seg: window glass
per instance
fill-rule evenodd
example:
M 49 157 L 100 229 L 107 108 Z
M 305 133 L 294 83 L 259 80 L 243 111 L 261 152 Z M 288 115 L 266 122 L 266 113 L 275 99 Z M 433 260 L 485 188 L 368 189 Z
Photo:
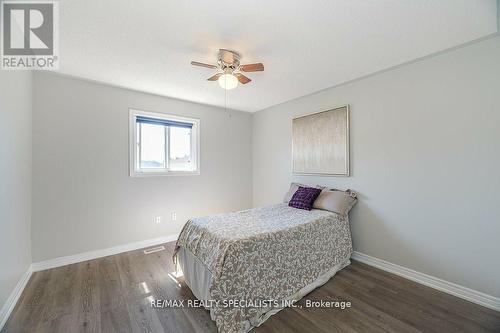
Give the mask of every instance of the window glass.
M 138 126 L 140 126 L 139 130 L 140 136 L 139 144 L 140 168 L 143 169 L 163 169 L 166 167 L 165 148 L 165 140 L 166 136 L 165 131 L 165 126 L 151 124 L 139 123 Z
M 169 129 L 169 169 L 175 171 L 188 171 L 193 170 L 192 156 L 191 151 L 191 128 L 172 127 L 172 125 Z

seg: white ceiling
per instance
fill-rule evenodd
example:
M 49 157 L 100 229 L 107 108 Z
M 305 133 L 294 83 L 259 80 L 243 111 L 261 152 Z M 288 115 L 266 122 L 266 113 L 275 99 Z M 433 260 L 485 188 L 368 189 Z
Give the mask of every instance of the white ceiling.
M 234 49 L 242 53 L 242 63 L 264 62 L 265 72 L 248 74 L 253 82 L 228 92 L 227 107 L 239 110 L 255 111 L 440 51 L 497 32 L 496 0 L 379 0 L 375 1 L 357 0 L 302 1 L 294 0 L 215 1 L 199 0 L 65 0 L 60 2 L 61 65 L 60 72 L 138 90 L 201 103 L 224 106 L 224 91 L 216 83 L 204 80 L 213 74 L 213 70 L 190 66 L 190 60 L 215 63 L 218 48 Z

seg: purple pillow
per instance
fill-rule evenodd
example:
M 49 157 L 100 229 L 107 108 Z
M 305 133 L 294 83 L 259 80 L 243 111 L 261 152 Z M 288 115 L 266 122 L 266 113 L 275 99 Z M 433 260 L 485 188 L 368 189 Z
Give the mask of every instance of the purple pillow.
M 307 210 L 311 210 L 314 202 L 321 192 L 321 189 L 307 187 L 303 187 L 299 186 L 298 190 L 295 192 L 290 200 L 288 205 L 295 208 Z

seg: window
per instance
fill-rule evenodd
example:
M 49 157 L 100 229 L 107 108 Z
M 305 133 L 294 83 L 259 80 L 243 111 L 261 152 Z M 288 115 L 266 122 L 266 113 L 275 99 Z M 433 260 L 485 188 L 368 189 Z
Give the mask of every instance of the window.
M 188 175 L 199 174 L 199 120 L 158 113 L 130 110 L 130 176 L 158 175 L 180 175 L 184 174 Z

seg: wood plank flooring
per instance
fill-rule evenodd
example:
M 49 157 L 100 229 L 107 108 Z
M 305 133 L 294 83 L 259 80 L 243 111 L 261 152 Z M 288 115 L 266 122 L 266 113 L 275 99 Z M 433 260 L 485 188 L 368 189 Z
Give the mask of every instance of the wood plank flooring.
M 167 243 L 167 250 L 147 255 L 139 250 L 34 273 L 2 332 L 45 332 L 49 333 L 100 332 L 217 332 L 215 325 L 211 320 L 208 311 L 198 308 L 175 308 L 155 309 L 150 306 L 151 299 L 196 299 L 182 280 L 169 275 L 174 269 L 171 258 L 174 243 Z M 251 331 L 256 333 L 267 332 L 437 332 L 500 332 L 500 313 L 401 278 L 358 262 L 354 261 L 351 265 L 344 269 L 326 284 L 306 296 L 299 304 L 305 305 L 305 300 L 342 300 L 352 302 L 352 307 L 344 310 L 328 308 L 287 308 L 272 317 L 261 326 Z

